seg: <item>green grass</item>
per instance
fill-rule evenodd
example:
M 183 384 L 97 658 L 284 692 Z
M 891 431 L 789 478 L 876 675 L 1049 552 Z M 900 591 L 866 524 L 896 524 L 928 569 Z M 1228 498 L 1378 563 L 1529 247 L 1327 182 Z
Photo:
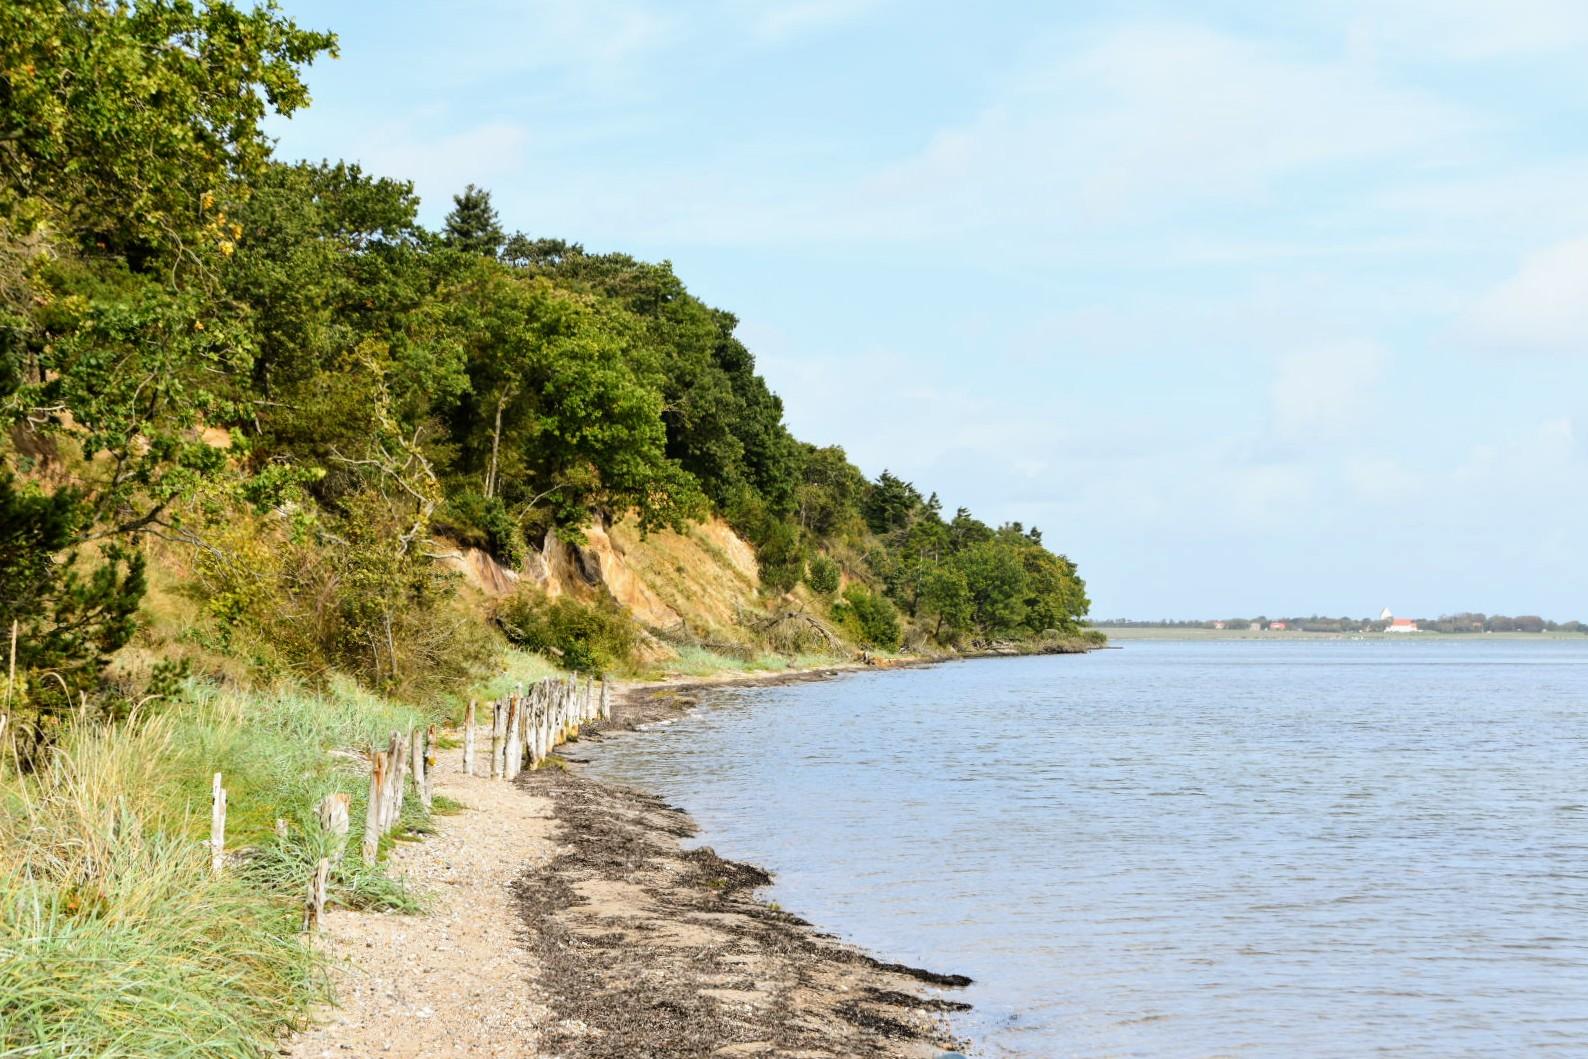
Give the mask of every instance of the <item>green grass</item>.
M 513 692 L 518 685 L 527 686 L 548 677 L 557 677 L 565 675 L 556 665 L 540 654 L 514 648 L 504 649 L 498 664 L 491 677 L 471 687 L 466 697 L 476 699 L 482 703 L 495 701 Z
M 223 1057 L 271 1055 L 281 1034 L 301 1024 L 310 1003 L 324 995 L 324 978 L 298 930 L 304 894 L 315 862 L 332 851 L 314 816 L 321 797 L 337 789 L 354 795 L 347 851 L 333 875 L 330 900 L 338 906 L 413 911 L 422 906 L 417 896 L 359 858 L 367 769 L 353 754 L 425 719 L 418 712 L 339 684 L 330 694 L 234 692 L 193 684 L 182 701 L 126 724 L 85 726 L 69 732 L 36 774 L 0 774 L 0 1057 Z M 211 775 L 218 770 L 228 791 L 228 847 L 235 855 L 219 878 L 211 875 L 207 845 Z M 415 797 L 409 797 L 400 829 L 423 834 L 430 826 Z
M 736 673 L 773 672 L 818 668 L 835 664 L 841 659 L 819 654 L 800 654 L 792 657 L 764 651 L 748 657 L 739 657 L 693 645 L 679 645 L 674 648 L 678 657 L 660 664 L 656 676 L 677 675 L 702 678 Z

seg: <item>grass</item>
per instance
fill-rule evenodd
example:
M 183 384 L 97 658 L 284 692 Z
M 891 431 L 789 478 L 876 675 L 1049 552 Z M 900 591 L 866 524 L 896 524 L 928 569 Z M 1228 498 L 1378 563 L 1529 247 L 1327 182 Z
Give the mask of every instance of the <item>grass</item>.
M 559 668 L 543 656 L 536 653 L 514 648 L 506 648 L 491 676 L 471 687 L 466 698 L 474 698 L 483 703 L 495 701 L 513 692 L 519 684 L 527 686 L 545 678 L 566 675 Z
M 731 673 L 772 672 L 818 668 L 834 664 L 838 659 L 831 656 L 815 654 L 803 654 L 792 656 L 763 652 L 746 657 L 740 657 L 693 645 L 679 645 L 674 648 L 678 657 L 661 664 L 659 675 L 679 675 L 693 677 L 708 677 Z
M 332 904 L 413 912 L 422 905 L 415 895 L 358 857 L 367 771 L 356 751 L 427 719 L 417 712 L 341 684 L 325 695 L 291 692 L 245 694 L 192 683 L 182 701 L 119 725 L 84 725 L 67 733 L 37 773 L 0 775 L 0 1057 L 227 1057 L 272 1055 L 281 1034 L 301 1024 L 311 1002 L 324 995 L 324 978 L 298 930 L 304 894 L 315 862 L 333 851 L 314 814 L 321 797 L 338 789 L 354 795 L 347 852 L 332 875 Z M 220 877 L 211 875 L 207 845 L 211 775 L 219 770 L 228 791 L 228 867 Z M 431 824 L 411 796 L 398 831 L 424 832 Z

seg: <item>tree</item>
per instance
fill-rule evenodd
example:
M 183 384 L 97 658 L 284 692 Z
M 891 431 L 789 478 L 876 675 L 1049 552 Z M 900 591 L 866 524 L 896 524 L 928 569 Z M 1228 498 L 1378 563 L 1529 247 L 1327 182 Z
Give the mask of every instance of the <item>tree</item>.
M 985 636 L 1007 636 L 1019 632 L 1027 616 L 1026 598 L 1029 588 L 1029 581 L 1020 557 L 1014 550 L 997 540 L 990 540 L 972 545 L 956 556 L 955 562 L 970 589 L 973 625 Z
M 933 637 L 940 642 L 954 638 L 968 627 L 972 620 L 974 603 L 969 583 L 963 570 L 953 564 L 934 567 L 927 576 L 921 592 L 921 607 L 927 616 L 935 618 Z
M 445 238 L 448 244 L 463 252 L 496 258 L 506 241 L 497 212 L 492 204 L 489 192 L 470 183 L 462 193 L 453 196 L 454 208 L 447 216 L 444 223 Z
M 75 548 L 90 512 L 81 493 L 66 487 L 49 494 L 32 485 L 18 484 L 11 472 L 0 470 L 0 633 L 8 639 L 14 621 L 17 625 L 16 658 L 20 680 L 13 706 L 24 706 L 23 715 L 47 727 L 76 704 L 77 695 L 94 689 L 111 653 L 127 642 L 136 628 L 135 615 L 145 588 L 143 556 L 114 544 L 105 549 L 102 559 L 84 576 L 81 550 Z

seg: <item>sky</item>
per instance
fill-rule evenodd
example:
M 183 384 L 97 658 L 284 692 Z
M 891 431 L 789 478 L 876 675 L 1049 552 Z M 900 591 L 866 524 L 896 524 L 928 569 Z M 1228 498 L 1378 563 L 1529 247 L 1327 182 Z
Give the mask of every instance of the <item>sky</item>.
M 1305 5 L 1209 0 L 965 4 L 895 0 L 603 0 L 337 4 L 283 0 L 299 24 L 338 31 L 341 55 L 309 70 L 313 106 L 271 126 L 281 157 L 353 159 L 375 173 L 412 180 L 433 226 L 467 182 L 490 189 L 506 228 L 670 262 L 696 295 L 730 311 L 802 440 L 843 446 L 868 475 L 888 469 L 993 523 L 1018 519 L 1079 563 L 1099 618 L 1482 612 L 1588 619 L 1588 566 L 1579 547 L 1588 512 L 1588 92 L 1588 5 L 1576 0 L 1319 0 Z

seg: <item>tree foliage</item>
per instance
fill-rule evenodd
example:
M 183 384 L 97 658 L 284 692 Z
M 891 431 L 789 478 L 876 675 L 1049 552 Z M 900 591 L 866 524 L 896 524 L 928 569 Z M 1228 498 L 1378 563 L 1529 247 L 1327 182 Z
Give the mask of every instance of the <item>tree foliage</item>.
M 737 317 L 692 295 L 668 263 L 588 252 L 577 241 L 505 231 L 488 191 L 470 184 L 457 195 L 440 233 L 423 228 L 411 184 L 369 176 L 351 163 L 285 164 L 273 160 L 260 120 L 305 106 L 304 67 L 336 47 L 332 35 L 300 28 L 275 8 L 169 0 L 20 2 L 0 7 L 0 542 L 0 615 L 18 619 L 25 694 L 44 709 L 45 682 L 90 692 L 107 656 L 130 637 L 143 584 L 142 543 L 153 533 L 199 549 L 196 586 L 221 638 L 248 638 L 261 658 L 310 676 L 342 668 L 386 689 L 419 689 L 444 664 L 432 629 L 450 586 L 430 557 L 430 538 L 441 531 L 514 563 L 554 531 L 573 539 L 593 521 L 677 528 L 715 511 L 757 547 L 764 592 L 797 593 L 802 581 L 867 644 L 895 647 L 909 628 L 947 642 L 1069 630 L 1088 605 L 1074 565 L 1016 524 L 994 530 L 962 511 L 945 521 L 937 498 L 887 470 L 871 482 L 840 449 L 799 443 L 738 331 Z M 593 641 L 553 608 L 528 624 L 573 651 Z

